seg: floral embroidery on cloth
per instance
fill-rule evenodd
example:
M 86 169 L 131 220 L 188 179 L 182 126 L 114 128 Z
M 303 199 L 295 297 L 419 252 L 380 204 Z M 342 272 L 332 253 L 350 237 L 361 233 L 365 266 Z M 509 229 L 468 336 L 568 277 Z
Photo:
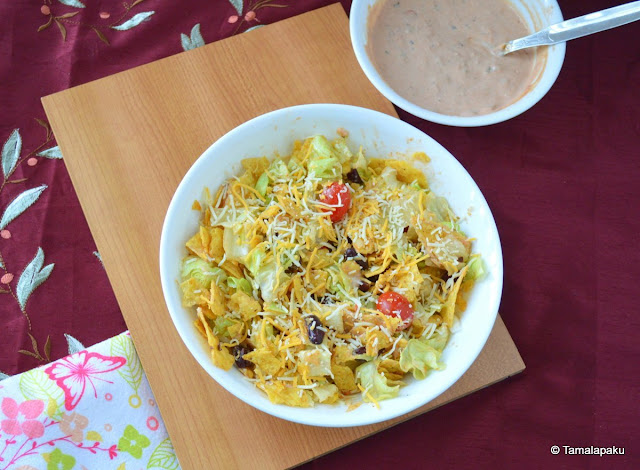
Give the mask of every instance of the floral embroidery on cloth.
M 86 349 L 79 351 L 48 365 L 0 381 L 0 470 L 37 469 L 56 469 L 111 468 L 115 469 L 136 468 L 179 470 L 179 465 L 146 377 L 143 372 L 131 338 L 127 332 Z

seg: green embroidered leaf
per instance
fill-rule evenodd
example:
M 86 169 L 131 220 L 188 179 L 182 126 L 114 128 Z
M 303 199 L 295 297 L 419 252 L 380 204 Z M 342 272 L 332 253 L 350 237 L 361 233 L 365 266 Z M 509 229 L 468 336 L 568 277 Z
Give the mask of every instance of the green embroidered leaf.
M 77 0 L 57 0 L 61 3 L 68 6 L 79 8 L 85 8 L 85 5 L 79 1 Z
M 96 431 L 88 431 L 86 435 L 87 440 L 98 442 L 102 442 L 103 439 L 101 435 Z
M 24 212 L 28 208 L 37 201 L 41 194 L 47 187 L 47 185 L 41 185 L 41 186 L 24 191 L 19 195 L 8 205 L 0 219 L 0 230 L 5 229 L 8 224 Z
M 1 158 L 2 162 L 2 169 L 6 180 L 14 171 L 21 152 L 22 144 L 22 140 L 18 129 L 14 129 L 2 148 Z
M 187 51 L 193 49 L 190 39 L 186 34 L 182 33 L 181 36 L 181 44 L 182 46 L 184 51 Z
M 68 344 L 68 349 L 69 355 L 79 352 L 85 349 L 86 349 L 84 345 L 76 339 L 70 335 L 66 334 L 64 334 Z
M 147 465 L 147 469 L 176 470 L 180 468 L 173 446 L 169 438 L 167 438 L 161 442 L 152 453 Z
M 62 159 L 63 157 L 58 145 L 49 149 L 37 153 L 37 156 L 39 156 L 51 159 Z
M 229 0 L 232 5 L 236 10 L 239 16 L 242 16 L 243 8 L 243 0 Z
M 110 43 L 102 31 L 95 27 L 90 28 L 92 29 L 101 41 L 107 45 L 110 45 Z
M 200 25 L 198 22 L 192 29 L 190 35 L 191 43 L 193 47 L 200 47 L 205 45 L 205 43 L 202 36 L 200 32 Z
M 36 369 L 23 373 L 20 377 L 19 384 L 19 388 L 25 399 L 32 399 L 41 400 L 47 403 L 51 400 L 55 402 L 56 406 L 51 405 L 47 407 L 46 413 L 51 419 L 59 419 L 62 415 L 64 400 L 64 393 L 61 388 L 56 385 L 41 369 Z
M 146 12 L 142 12 L 135 15 L 131 18 L 120 25 L 110 27 L 113 29 L 123 31 L 131 29 L 144 21 L 147 21 L 156 11 L 148 11 Z
M 0 381 L 4 380 L 5 379 L 10 377 L 9 375 L 5 373 L 0 371 Z
M 48 363 L 49 362 L 50 362 L 51 341 L 51 338 L 48 334 L 45 344 L 44 349 L 45 357 Z
M 54 19 L 55 24 L 56 24 L 60 31 L 61 35 L 63 39 L 63 42 L 66 41 L 67 33 L 66 27 L 63 24 L 63 23 L 56 19 Z
M 249 28 L 245 31 L 244 31 L 245 33 L 250 31 L 266 26 L 264 25 L 258 25 L 254 26 L 250 28 Z
M 22 273 L 18 281 L 16 289 L 16 293 L 19 304 L 23 312 L 24 312 L 27 301 L 29 297 L 37 287 L 39 287 L 49 276 L 54 267 L 54 264 L 49 264 L 43 268 L 44 256 L 43 250 L 39 247 L 35 256 L 31 262 L 27 266 Z
M 127 335 L 120 335 L 113 338 L 111 342 L 111 355 L 125 357 L 127 361 L 125 365 L 117 370 L 120 375 L 131 387 L 137 393 L 141 383 L 143 375 L 143 370 L 131 338 Z
M 50 26 L 53 21 L 53 15 L 50 15 L 48 20 L 47 23 L 41 25 L 37 30 L 37 32 L 40 32 L 46 29 Z
M 47 406 L 46 411 L 47 416 L 55 416 L 57 412 L 59 407 L 55 400 L 49 397 Z
M 104 268 L 104 264 L 100 253 L 98 251 L 94 251 L 93 254 L 99 261 L 103 268 Z
M 182 46 L 185 51 L 197 48 L 205 45 L 205 44 L 200 32 L 200 25 L 198 22 L 192 29 L 189 38 L 185 34 L 181 34 L 181 38 Z

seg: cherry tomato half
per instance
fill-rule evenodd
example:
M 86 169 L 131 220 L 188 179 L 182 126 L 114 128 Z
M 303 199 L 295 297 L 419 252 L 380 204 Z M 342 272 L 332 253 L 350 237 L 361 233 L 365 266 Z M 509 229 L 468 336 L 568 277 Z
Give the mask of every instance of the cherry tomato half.
M 392 291 L 388 291 L 380 295 L 377 301 L 377 309 L 384 314 L 391 316 L 400 317 L 402 321 L 398 328 L 400 330 L 407 328 L 412 322 L 414 310 L 407 298 L 400 294 Z
M 351 203 L 351 196 L 348 187 L 341 183 L 335 182 L 324 188 L 320 196 L 320 201 L 326 204 L 333 206 L 332 208 L 326 208 L 323 210 L 332 212 L 330 217 L 331 221 L 335 223 L 338 222 L 344 218 L 348 211 Z

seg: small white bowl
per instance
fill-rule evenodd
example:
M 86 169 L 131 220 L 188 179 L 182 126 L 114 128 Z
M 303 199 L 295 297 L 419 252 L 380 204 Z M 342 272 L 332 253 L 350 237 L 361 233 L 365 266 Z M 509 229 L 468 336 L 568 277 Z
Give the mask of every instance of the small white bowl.
M 308 425 L 339 427 L 366 425 L 394 418 L 407 413 L 429 402 L 453 385 L 472 364 L 482 349 L 493 327 L 501 296 L 503 275 L 502 254 L 497 229 L 491 212 L 477 185 L 456 159 L 437 142 L 409 124 L 385 114 L 363 108 L 334 104 L 313 104 L 282 109 L 255 118 L 232 130 L 217 141 L 202 154 L 186 174 L 176 190 L 165 217 L 160 244 L 160 273 L 163 292 L 170 315 L 183 341 L 196 360 L 217 382 L 236 397 L 257 408 L 276 417 Z M 381 402 L 381 410 L 365 404 L 348 413 L 345 405 L 317 405 L 313 408 L 297 408 L 274 404 L 236 369 L 225 371 L 214 366 L 210 358 L 209 347 L 194 326 L 195 312 L 182 307 L 178 282 L 181 261 L 186 255 L 185 243 L 197 229 L 201 213 L 190 209 L 194 200 L 200 199 L 205 186 L 215 190 L 228 178 L 239 173 L 241 159 L 258 156 L 289 155 L 295 140 L 318 134 L 334 139 L 340 126 L 350 132 L 349 143 L 354 150 L 363 145 L 369 157 L 388 157 L 399 152 L 411 154 L 416 151 L 424 151 L 432 159 L 426 170 L 431 187 L 436 194 L 446 197 L 455 212 L 462 218 L 461 229 L 475 240 L 472 250 L 481 254 L 487 266 L 488 276 L 475 285 L 457 331 L 452 336 L 442 356 L 447 369 L 431 373 L 425 380 L 417 381 L 408 377 L 408 385 L 400 389 L 399 397 Z
M 387 84 L 378 72 L 366 51 L 367 41 L 367 24 L 371 7 L 381 0 L 353 0 L 350 12 L 350 33 L 352 45 L 359 64 L 370 81 L 385 97 L 401 108 L 420 118 L 433 122 L 452 126 L 467 127 L 483 126 L 498 123 L 512 118 L 526 111 L 538 102 L 548 91 L 557 79 L 563 63 L 566 47 L 564 43 L 548 47 L 546 54 L 537 54 L 538 60 L 545 61 L 532 81 L 532 86 L 524 95 L 511 105 L 489 114 L 467 117 L 442 114 L 421 107 L 402 97 Z M 563 18 L 558 3 L 554 0 L 510 0 L 513 5 L 526 21 L 531 31 L 537 31 L 555 23 L 562 22 Z

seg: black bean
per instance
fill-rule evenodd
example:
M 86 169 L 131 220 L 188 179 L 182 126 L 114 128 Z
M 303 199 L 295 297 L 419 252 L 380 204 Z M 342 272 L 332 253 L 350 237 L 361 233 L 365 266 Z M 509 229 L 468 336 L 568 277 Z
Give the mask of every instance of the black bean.
M 377 282 L 378 278 L 379 278 L 379 274 L 375 274 L 375 275 L 370 276 L 369 275 L 368 280 L 373 283 Z
M 408 232 L 409 228 L 409 226 L 405 226 L 407 227 L 404 227 L 403 231 L 404 233 Z
M 344 254 L 346 258 L 352 258 L 358 255 L 358 253 L 353 247 L 349 247 L 345 252 Z
M 366 259 L 365 260 L 357 259 L 354 261 L 359 265 L 360 265 L 363 270 L 365 270 L 369 268 L 369 265 Z
M 250 361 L 246 360 L 243 356 L 249 352 L 246 347 L 240 346 L 234 346 L 232 349 L 232 354 L 235 359 L 235 363 L 238 368 L 251 368 L 255 365 Z
M 323 297 L 322 295 L 318 301 L 323 304 L 325 304 L 329 303 L 329 299 L 328 297 L 323 295 Z
M 365 354 L 366 352 L 366 347 L 364 346 L 362 346 L 358 348 L 353 352 L 357 355 Z
M 365 292 L 369 291 L 370 287 L 371 289 L 371 284 L 370 284 L 366 282 L 361 282 L 358 288 L 359 288 L 360 291 Z
M 360 184 L 360 185 L 364 184 L 364 182 L 358 172 L 357 169 L 353 168 L 346 175 L 348 180 L 354 183 Z
M 312 344 L 321 344 L 323 341 L 325 333 L 320 327 L 322 327 L 321 321 L 316 315 L 312 315 L 306 318 L 309 339 Z

